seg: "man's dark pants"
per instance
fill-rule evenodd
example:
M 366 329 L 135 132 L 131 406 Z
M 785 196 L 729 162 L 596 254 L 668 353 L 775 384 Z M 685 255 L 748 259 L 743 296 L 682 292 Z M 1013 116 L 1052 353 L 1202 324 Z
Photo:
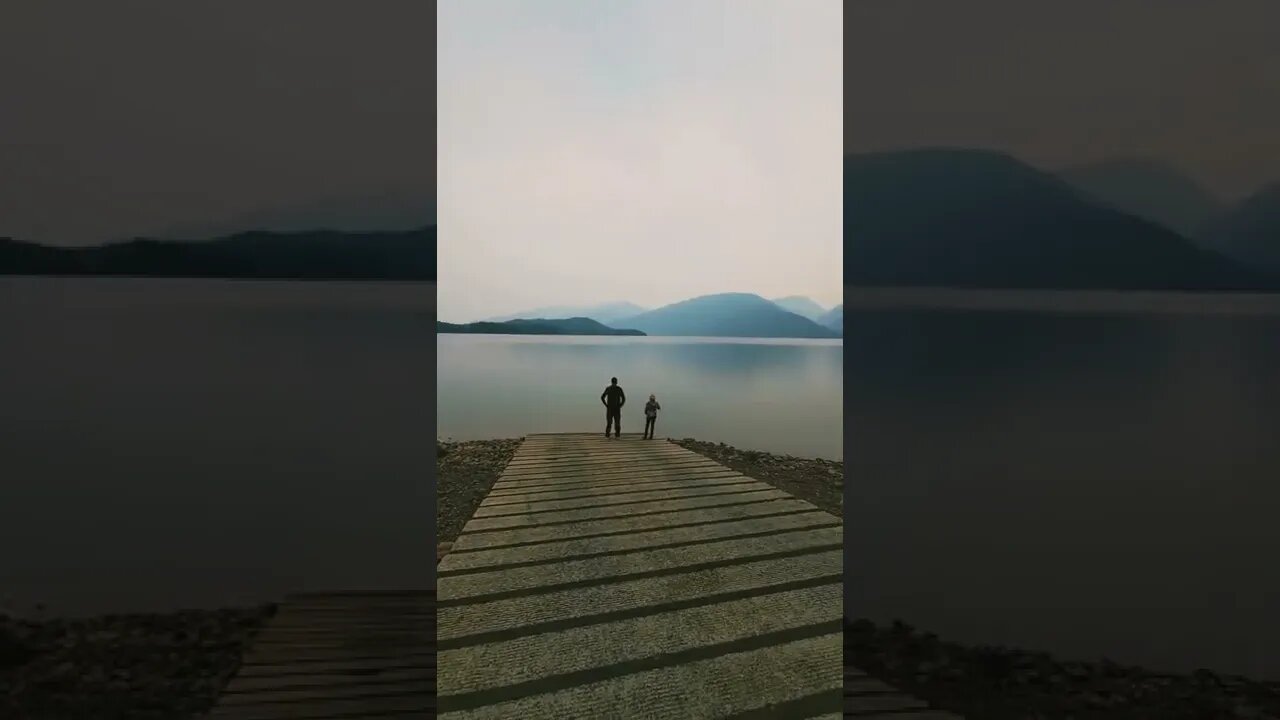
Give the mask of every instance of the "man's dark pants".
M 615 437 L 620 437 L 620 407 L 606 407 L 606 429 L 605 436 L 607 437 L 612 429 Z
M 644 435 L 646 439 L 652 439 L 653 437 L 654 426 L 656 421 L 656 417 L 646 417 L 645 431 Z

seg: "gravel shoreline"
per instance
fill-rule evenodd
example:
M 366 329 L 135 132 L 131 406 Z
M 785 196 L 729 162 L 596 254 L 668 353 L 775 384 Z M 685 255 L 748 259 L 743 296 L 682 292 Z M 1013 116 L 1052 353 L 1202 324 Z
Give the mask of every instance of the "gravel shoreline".
M 516 452 L 523 439 L 517 438 L 454 442 L 437 439 L 437 542 L 443 549 L 452 544 Z
M 721 443 L 704 442 L 691 438 L 671 439 L 674 444 L 705 456 L 749 477 L 769 483 L 838 517 L 843 517 L 844 462 L 806 458 L 740 449 Z
M 268 606 L 102 616 L 86 618 L 37 620 L 16 618 L 0 614 L 0 718 L 29 718 L 33 720 L 168 720 L 192 718 L 208 711 L 239 666 L 242 655 L 254 635 L 275 610 Z

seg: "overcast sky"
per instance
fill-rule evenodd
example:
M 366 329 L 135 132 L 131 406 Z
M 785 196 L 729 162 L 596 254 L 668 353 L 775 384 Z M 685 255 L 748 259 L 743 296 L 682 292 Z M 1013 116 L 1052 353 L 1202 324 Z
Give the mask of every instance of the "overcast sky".
M 541 306 L 625 300 L 652 307 L 702 294 L 740 290 L 770 297 L 803 293 L 824 304 L 840 303 L 842 291 L 841 136 L 842 119 L 841 8 L 840 0 L 441 0 L 438 18 L 439 315 L 443 320 L 464 321 Z
M 629 299 L 651 305 L 705 291 L 752 290 L 766 295 L 804 293 L 832 303 L 839 262 L 838 170 L 841 63 L 840 2 L 796 0 L 648 1 L 447 0 L 441 4 L 440 48 L 441 304 L 462 312 L 467 283 L 500 312 L 533 304 Z M 432 195 L 431 5 L 420 0 L 290 0 L 174 3 L 168 0 L 0 3 L 0 235 L 63 244 L 89 243 L 183 226 L 225 223 L 247 213 L 383 193 Z M 1119 156 L 1147 155 L 1165 160 L 1229 201 L 1280 177 L 1280 55 L 1272 34 L 1280 24 L 1280 3 L 1273 0 L 862 0 L 847 5 L 848 108 L 842 143 L 849 152 L 939 144 L 999 148 L 1048 169 Z
M 0 235 L 59 244 L 85 244 L 194 224 L 219 223 L 246 213 L 384 193 L 430 197 L 435 190 L 431 151 L 432 93 L 432 5 L 420 0 L 291 0 L 208 2 L 113 0 L 109 2 L 37 2 L 0 2 Z
M 1166 162 L 1228 201 L 1280 179 L 1280 1 L 1266 0 L 865 0 L 847 4 L 848 55 L 846 147 L 853 152 L 928 145 L 1000 148 L 1049 169 L 1121 156 L 1150 156 Z

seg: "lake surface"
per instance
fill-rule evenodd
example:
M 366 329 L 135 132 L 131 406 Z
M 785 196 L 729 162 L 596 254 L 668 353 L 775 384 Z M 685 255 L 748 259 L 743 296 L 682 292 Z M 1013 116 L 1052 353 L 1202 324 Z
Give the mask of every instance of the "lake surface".
M 182 280 L 11 278 L 0 278 L 0 609 L 25 612 L 42 602 L 54 613 L 129 611 L 275 600 L 292 591 L 422 586 L 433 581 L 434 489 L 434 284 L 289 283 Z
M 742 447 L 833 457 L 847 444 L 847 610 L 851 616 L 904 620 L 958 641 L 1023 645 L 1083 659 L 1101 656 L 1175 670 L 1203 667 L 1280 679 L 1280 522 L 1280 300 L 1252 298 L 1048 298 L 861 297 L 847 289 L 847 344 L 746 343 L 648 338 L 575 339 L 447 336 L 435 347 L 433 285 L 0 278 L 0 608 L 22 611 L 43 602 L 54 612 L 120 611 L 261 601 L 297 590 L 421 585 L 433 581 L 434 436 L 487 437 L 599 427 L 603 420 L 597 397 L 613 373 L 631 397 L 623 430 L 640 430 L 643 398 L 655 391 L 664 406 L 658 434 L 723 441 Z M 843 415 L 830 390 L 844 388 Z M 439 360 L 439 398 L 431 374 Z
M 644 430 L 643 408 L 649 394 L 655 394 L 662 407 L 655 429 L 656 437 L 693 437 L 749 449 L 832 459 L 843 458 L 842 402 L 843 350 L 840 340 L 742 340 L 717 338 L 512 336 L 451 334 L 437 337 L 438 431 L 442 437 L 461 439 L 515 437 L 538 432 L 603 432 L 605 417 L 599 396 L 614 375 L 628 395 L 622 418 L 623 433 Z
M 946 307 L 951 298 L 863 294 L 846 290 L 846 322 L 847 614 L 881 620 L 898 618 L 957 641 L 1024 646 L 1087 660 L 1101 657 L 1179 671 L 1202 667 L 1280 680 L 1280 343 L 1280 298 L 1145 297 L 1108 304 L 1105 296 L 1082 294 L 1056 302 L 1043 293 L 1022 304 L 1015 294 L 978 294 Z

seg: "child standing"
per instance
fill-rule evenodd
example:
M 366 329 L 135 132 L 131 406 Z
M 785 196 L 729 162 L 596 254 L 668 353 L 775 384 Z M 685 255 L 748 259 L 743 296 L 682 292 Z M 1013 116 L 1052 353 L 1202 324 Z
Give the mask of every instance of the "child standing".
M 644 434 L 644 439 L 652 439 L 657 413 L 660 407 L 653 394 L 651 394 L 645 406 L 645 414 L 646 420 Z

